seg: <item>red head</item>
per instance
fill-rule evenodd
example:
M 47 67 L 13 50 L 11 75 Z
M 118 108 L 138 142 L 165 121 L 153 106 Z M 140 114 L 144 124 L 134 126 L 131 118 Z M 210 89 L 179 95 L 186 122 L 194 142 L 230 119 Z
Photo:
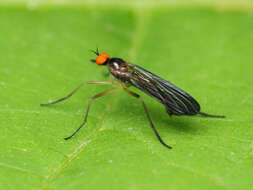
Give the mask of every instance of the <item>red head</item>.
M 90 50 L 93 52 L 97 55 L 96 60 L 92 59 L 91 58 L 91 62 L 94 62 L 98 65 L 106 65 L 107 62 L 110 57 L 111 56 L 107 53 L 99 53 L 98 50 L 98 48 L 96 51 Z

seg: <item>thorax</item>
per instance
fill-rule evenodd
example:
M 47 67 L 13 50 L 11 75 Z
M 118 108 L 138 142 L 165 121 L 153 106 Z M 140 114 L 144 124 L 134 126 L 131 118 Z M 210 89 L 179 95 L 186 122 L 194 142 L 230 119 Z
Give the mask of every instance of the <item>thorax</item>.
M 123 82 L 128 83 L 131 73 L 129 69 L 128 64 L 127 62 L 119 58 L 111 58 L 107 64 L 109 71 L 112 75 L 115 78 Z

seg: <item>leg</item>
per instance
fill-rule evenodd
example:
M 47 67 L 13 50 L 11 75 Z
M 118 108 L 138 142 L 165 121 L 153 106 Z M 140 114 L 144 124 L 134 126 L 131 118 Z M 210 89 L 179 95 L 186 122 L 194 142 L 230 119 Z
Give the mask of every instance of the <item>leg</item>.
M 201 112 L 199 112 L 199 114 L 205 117 L 209 117 L 220 118 L 226 118 L 226 116 L 217 115 L 213 115 Z
M 52 102 L 45 104 L 40 104 L 40 106 L 47 106 L 49 105 L 58 103 L 65 100 L 69 98 L 74 94 L 83 86 L 86 84 L 91 84 L 106 85 L 112 85 L 113 83 L 114 82 L 104 81 L 100 81 L 96 82 L 90 81 L 89 82 L 85 82 L 81 84 L 71 92 L 71 93 L 64 97 Z
M 98 94 L 94 96 L 90 99 L 86 110 L 86 115 L 85 113 L 84 119 L 82 123 L 79 127 L 73 134 L 68 137 L 67 137 L 63 139 L 67 140 L 74 136 L 85 124 L 87 120 L 88 115 L 91 103 L 92 103 L 92 101 L 98 98 L 106 95 L 120 88 L 119 87 L 118 85 L 117 87 L 110 89 L 104 92 Z
M 154 132 L 161 144 L 170 149 L 172 149 L 172 147 L 168 145 L 163 141 L 155 127 L 153 123 L 147 108 L 143 100 L 140 95 L 137 94 L 129 90 L 125 87 L 123 85 L 123 89 L 129 94 L 139 99 L 143 105 L 145 111 L 149 121 L 150 125 Z

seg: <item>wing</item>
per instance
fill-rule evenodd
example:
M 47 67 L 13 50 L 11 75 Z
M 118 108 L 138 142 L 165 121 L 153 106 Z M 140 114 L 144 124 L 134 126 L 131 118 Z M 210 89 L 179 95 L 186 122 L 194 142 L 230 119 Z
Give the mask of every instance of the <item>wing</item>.
M 132 85 L 141 90 L 147 94 L 155 98 L 160 102 L 165 105 L 167 111 L 170 115 L 174 114 L 175 115 L 194 115 L 200 112 L 200 106 L 198 102 L 191 96 L 187 93 L 181 89 L 177 87 L 171 83 L 144 69 L 136 65 L 129 63 L 128 62 L 128 66 L 131 73 L 130 81 L 129 81 Z

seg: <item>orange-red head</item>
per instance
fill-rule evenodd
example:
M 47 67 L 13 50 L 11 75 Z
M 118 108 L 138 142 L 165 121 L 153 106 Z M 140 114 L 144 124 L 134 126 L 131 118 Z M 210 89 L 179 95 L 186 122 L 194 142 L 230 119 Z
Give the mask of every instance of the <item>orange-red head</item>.
M 96 59 L 91 59 L 91 62 L 94 62 L 98 65 L 106 65 L 107 61 L 109 60 L 110 56 L 108 53 L 100 53 L 99 54 L 98 49 L 95 51 L 92 50 L 92 52 L 93 52 L 97 55 Z

